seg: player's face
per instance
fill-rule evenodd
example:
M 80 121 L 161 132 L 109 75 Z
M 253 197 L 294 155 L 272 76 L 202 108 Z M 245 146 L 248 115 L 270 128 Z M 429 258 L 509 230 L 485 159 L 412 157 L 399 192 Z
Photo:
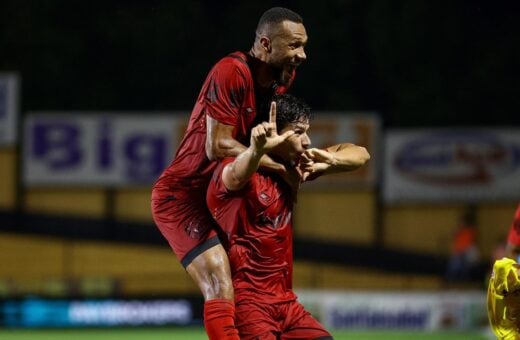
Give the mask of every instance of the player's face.
M 282 134 L 287 131 L 291 130 L 296 132 L 291 136 L 283 143 L 276 149 L 276 153 L 284 159 L 292 163 L 296 163 L 299 159 L 304 151 L 310 147 L 311 141 L 307 133 L 309 128 L 309 124 L 308 120 L 303 122 L 297 122 L 288 124 L 283 130 L 278 133 Z
M 271 47 L 269 55 L 268 53 L 267 63 L 271 65 L 277 74 L 276 75 L 278 82 L 283 85 L 287 84 L 291 78 L 295 70 L 302 62 L 306 60 L 306 55 L 304 49 L 308 39 L 305 28 L 303 24 L 290 21 L 284 21 L 278 28 L 278 29 L 271 39 Z

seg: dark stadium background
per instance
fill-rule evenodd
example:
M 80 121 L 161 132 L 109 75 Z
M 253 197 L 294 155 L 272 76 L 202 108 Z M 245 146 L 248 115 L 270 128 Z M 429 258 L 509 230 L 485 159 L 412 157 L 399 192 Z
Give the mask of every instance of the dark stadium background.
M 519 6 L 517 1 L 415 1 L 411 0 L 331 1 L 170 1 L 157 0 L 143 1 L 57 1 L 4 0 L 0 5 L 0 69 L 19 71 L 23 78 L 23 110 L 169 110 L 190 108 L 209 69 L 216 60 L 232 51 L 250 49 L 257 18 L 267 8 L 278 4 L 291 8 L 303 15 L 309 36 L 308 60 L 299 71 L 293 92 L 302 96 L 316 109 L 367 110 L 380 112 L 386 126 L 499 125 L 520 123 L 520 116 L 513 111 L 519 106 L 518 66 Z
M 518 78 L 520 5 L 518 1 L 335 0 L 327 1 L 211 1 L 121 0 L 117 1 L 1 0 L 0 5 L 0 72 L 16 71 L 21 79 L 20 120 L 29 112 L 59 111 L 64 112 L 123 112 L 128 113 L 186 111 L 192 107 L 208 71 L 219 58 L 235 50 L 248 50 L 252 44 L 257 20 L 263 11 L 272 6 L 288 7 L 302 14 L 309 38 L 306 50 L 308 59 L 299 69 L 292 93 L 305 98 L 314 110 L 353 112 L 375 112 L 380 116 L 383 130 L 394 128 L 470 127 L 519 127 L 520 88 Z M 57 237 L 66 241 L 90 240 L 115 244 L 130 244 L 168 249 L 168 245 L 153 225 L 119 220 L 115 215 L 116 189 L 104 188 L 107 214 L 101 218 L 28 212 L 24 209 L 26 190 L 19 178 L 15 185 L 13 208 L 0 207 L 0 233 Z M 295 259 L 386 271 L 390 273 L 444 276 L 447 257 L 426 253 L 386 248 L 382 242 L 383 203 L 376 197 L 375 237 L 370 245 L 309 239 L 295 239 Z M 488 259 L 483 259 L 480 270 L 470 287 L 482 288 L 489 266 Z M 516 202 L 506 202 L 499 209 L 504 222 L 513 217 L 506 210 L 515 206 Z M 198 296 L 190 296 L 199 315 L 201 304 Z M 79 295 L 73 290 L 66 293 L 67 297 Z M 374 195 L 378 197 L 380 188 L 376 186 Z M 15 167 L 22 168 L 19 157 Z M 463 202 L 453 208 L 462 210 Z

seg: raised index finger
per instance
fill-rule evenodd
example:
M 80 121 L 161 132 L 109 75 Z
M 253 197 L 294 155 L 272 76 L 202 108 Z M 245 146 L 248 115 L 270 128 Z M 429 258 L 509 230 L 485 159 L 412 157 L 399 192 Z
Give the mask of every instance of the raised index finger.
M 269 117 L 269 123 L 273 123 L 276 124 L 276 102 L 274 101 L 271 102 Z

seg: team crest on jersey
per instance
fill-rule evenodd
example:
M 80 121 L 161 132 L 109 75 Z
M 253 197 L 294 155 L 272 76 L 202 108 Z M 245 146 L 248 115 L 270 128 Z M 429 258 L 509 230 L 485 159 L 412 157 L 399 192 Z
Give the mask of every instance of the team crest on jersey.
M 262 202 L 266 203 L 266 202 L 270 201 L 271 197 L 266 193 L 265 192 L 261 192 L 259 196 L 262 201 Z

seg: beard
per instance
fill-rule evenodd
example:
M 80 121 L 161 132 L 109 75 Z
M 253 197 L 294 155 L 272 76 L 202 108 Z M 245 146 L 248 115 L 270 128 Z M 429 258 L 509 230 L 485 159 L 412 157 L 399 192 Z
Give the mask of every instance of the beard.
M 289 85 L 293 78 L 293 75 L 295 71 L 295 67 L 292 67 L 294 66 L 288 67 L 287 66 L 283 68 L 281 73 L 280 76 L 280 84 L 285 85 Z
M 283 64 L 285 65 L 275 66 L 273 68 L 274 78 L 278 84 L 283 86 L 288 85 L 289 85 L 293 77 L 294 72 L 296 67 L 287 65 L 288 64 Z

